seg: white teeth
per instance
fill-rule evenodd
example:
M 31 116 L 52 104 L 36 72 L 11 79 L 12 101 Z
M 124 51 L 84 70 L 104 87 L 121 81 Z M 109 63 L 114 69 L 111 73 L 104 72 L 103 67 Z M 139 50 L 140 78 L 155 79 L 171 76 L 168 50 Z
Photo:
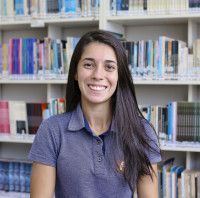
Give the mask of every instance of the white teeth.
M 105 87 L 99 86 L 95 86 L 89 85 L 89 86 L 92 90 L 99 91 L 105 90 Z

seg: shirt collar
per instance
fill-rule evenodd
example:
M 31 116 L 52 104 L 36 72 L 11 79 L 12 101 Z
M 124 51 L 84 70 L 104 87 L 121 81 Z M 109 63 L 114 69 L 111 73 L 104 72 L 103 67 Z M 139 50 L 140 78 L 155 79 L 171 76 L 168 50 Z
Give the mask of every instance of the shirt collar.
M 80 103 L 79 103 L 76 108 L 76 109 L 73 110 L 72 113 L 69 123 L 68 128 L 69 131 L 76 131 L 80 130 L 85 127 L 86 127 L 84 119 L 84 117 L 81 107 Z M 112 119 L 111 125 L 109 129 L 111 129 L 108 131 L 116 132 L 116 128 L 115 121 L 116 120 Z M 89 127 L 89 124 L 88 125 Z M 87 128 L 86 129 L 87 131 Z
M 94 132 L 91 129 L 88 122 L 84 114 L 83 114 L 84 118 L 85 127 L 88 132 L 93 134 Z M 102 134 L 101 134 L 101 137 L 102 135 L 106 135 L 109 134 L 111 130 L 111 125 L 110 126 L 108 130 L 110 129 Z M 112 124 L 112 123 L 111 124 Z

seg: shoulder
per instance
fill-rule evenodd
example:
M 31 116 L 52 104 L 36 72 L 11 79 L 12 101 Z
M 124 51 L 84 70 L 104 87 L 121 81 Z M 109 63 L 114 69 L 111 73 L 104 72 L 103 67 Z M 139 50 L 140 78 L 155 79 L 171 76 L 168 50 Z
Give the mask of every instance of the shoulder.
M 152 131 L 156 132 L 155 131 L 153 125 L 147 120 L 143 118 L 141 118 L 141 123 L 145 130 L 145 132 Z
M 54 127 L 58 125 L 65 126 L 67 126 L 68 125 L 71 118 L 72 112 L 67 112 L 69 113 L 65 113 L 57 115 L 52 116 L 45 120 L 44 119 L 42 123 L 44 123 L 44 124 L 49 126 L 50 127 Z
M 157 135 L 155 130 L 152 124 L 147 120 L 143 118 L 141 119 L 141 123 L 144 129 L 144 134 L 146 138 L 148 141 L 153 141 L 151 140 L 156 141 L 157 141 Z

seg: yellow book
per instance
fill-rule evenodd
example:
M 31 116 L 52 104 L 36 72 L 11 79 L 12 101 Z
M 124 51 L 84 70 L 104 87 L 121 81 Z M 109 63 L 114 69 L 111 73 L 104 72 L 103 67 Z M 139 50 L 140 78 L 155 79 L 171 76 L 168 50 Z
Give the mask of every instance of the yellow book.
M 2 62 L 3 68 L 2 66 L 3 70 L 2 68 L 2 74 L 7 74 L 7 44 L 3 44 L 2 52 L 3 58 L 2 57 Z

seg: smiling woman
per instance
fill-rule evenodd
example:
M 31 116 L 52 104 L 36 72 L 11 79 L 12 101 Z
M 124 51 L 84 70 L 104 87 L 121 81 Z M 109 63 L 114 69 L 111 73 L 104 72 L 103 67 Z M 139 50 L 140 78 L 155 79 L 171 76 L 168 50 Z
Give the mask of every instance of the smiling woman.
M 90 103 L 95 103 L 99 109 L 105 109 L 103 108 L 110 109 L 110 100 L 116 89 L 118 80 L 117 59 L 114 50 L 110 46 L 100 43 L 94 42 L 87 45 L 84 50 L 80 60 L 79 60 L 77 68 L 77 72 L 75 78 L 78 82 L 79 88 L 81 92 L 81 103 L 82 109 L 89 109 L 92 104 Z M 83 111 L 87 118 L 87 112 Z M 112 118 L 107 118 L 110 120 Z
M 45 198 L 53 197 L 54 189 L 56 198 L 131 198 L 137 186 L 138 198 L 158 198 L 157 168 L 157 164 L 161 159 L 157 138 L 154 130 L 152 126 L 141 114 L 138 107 L 131 74 L 128 68 L 128 63 L 125 50 L 119 41 L 114 36 L 107 32 L 102 30 L 96 30 L 85 34 L 80 40 L 76 47 L 71 60 L 67 87 L 66 102 L 67 112 L 61 115 L 57 115 L 43 121 L 37 133 L 28 158 L 34 161 L 31 178 L 31 198 Z

